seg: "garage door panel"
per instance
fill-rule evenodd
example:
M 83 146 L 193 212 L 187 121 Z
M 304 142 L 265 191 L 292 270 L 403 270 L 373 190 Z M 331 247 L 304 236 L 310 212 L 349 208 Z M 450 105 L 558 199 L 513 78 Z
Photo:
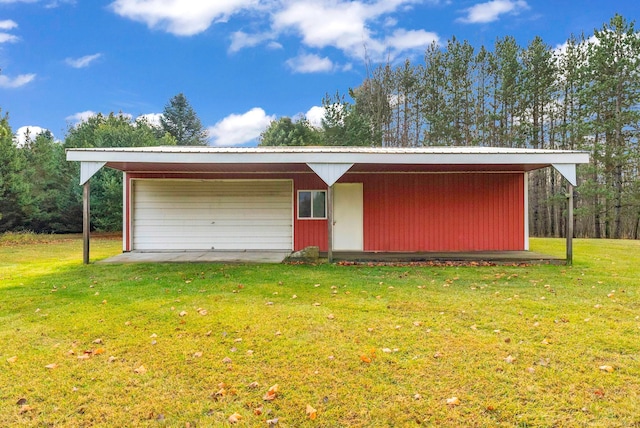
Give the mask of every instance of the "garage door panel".
M 277 180 L 201 181 L 149 180 L 134 181 L 133 224 L 133 250 L 205 250 L 216 249 L 220 250 L 267 249 L 292 250 L 292 186 L 290 181 Z

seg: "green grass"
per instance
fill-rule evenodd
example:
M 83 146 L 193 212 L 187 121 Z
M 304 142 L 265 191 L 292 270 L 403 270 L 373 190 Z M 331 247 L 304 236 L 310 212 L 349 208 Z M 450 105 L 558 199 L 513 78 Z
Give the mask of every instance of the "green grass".
M 639 280 L 640 242 L 575 240 L 574 266 L 479 267 L 250 265 L 193 264 L 81 265 L 82 252 L 80 239 L 49 236 L 42 239 L 14 239 L 0 245 L 0 426 L 225 426 L 230 415 L 236 412 L 244 417 L 237 426 L 266 426 L 266 419 L 279 418 L 279 426 L 364 427 L 406 426 L 549 427 L 640 427 L 640 311 Z M 92 239 L 92 257 L 99 259 L 120 252 L 120 240 Z M 532 251 L 563 255 L 563 240 L 537 239 L 532 240 Z M 280 391 L 274 401 L 262 400 L 268 388 L 277 383 Z M 319 411 L 317 420 L 309 420 L 304 412 L 308 403 Z M 460 406 L 446 405 L 447 398 L 459 397 Z M 95 351 L 88 359 L 77 359 L 86 351 Z M 224 382 L 225 396 L 214 397 Z M 253 414 L 258 406 L 264 406 L 262 415 Z M 614 372 L 599 369 L 608 364 Z M 143 365 L 145 373 L 134 372 Z

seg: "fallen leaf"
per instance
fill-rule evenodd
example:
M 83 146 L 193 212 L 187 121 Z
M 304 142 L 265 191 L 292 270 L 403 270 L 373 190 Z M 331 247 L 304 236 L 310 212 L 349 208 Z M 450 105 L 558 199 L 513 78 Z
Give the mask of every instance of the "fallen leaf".
M 314 302 L 316 303 L 313 303 L 313 306 L 317 307 L 321 305 L 322 304 L 318 302 Z
M 262 415 L 263 411 L 263 407 L 261 404 L 260 406 L 256 408 L 255 407 L 253 411 L 254 415 L 258 416 Z
M 315 420 L 317 417 L 317 410 L 310 405 L 308 403 L 306 406 L 306 413 L 307 417 L 311 420 Z
M 100 338 L 96 339 L 92 342 L 95 344 L 103 344 L 103 340 Z
M 80 360 L 86 360 L 90 359 L 90 355 L 87 354 L 84 354 L 77 356 L 77 359 Z
M 535 368 L 533 367 L 528 367 L 526 370 L 527 372 L 531 374 L 535 373 Z
M 203 352 L 202 351 L 198 351 L 193 354 L 194 359 L 195 358 L 199 358 L 203 356 Z
M 187 315 L 188 314 L 187 312 L 183 310 L 183 312 L 182 310 L 179 314 L 180 317 L 183 317 Z
M 360 357 L 361 361 L 368 364 L 371 363 L 371 358 L 364 354 L 363 353 Z
M 99 348 L 93 351 L 94 356 L 95 355 L 100 355 L 104 353 L 105 353 L 105 349 L 103 348 Z
M 208 314 L 208 311 L 205 309 L 198 309 L 198 311 L 197 311 L 199 315 L 204 316 Z
M 18 357 L 17 356 L 13 356 L 6 359 L 8 360 L 5 360 L 9 363 L 13 363 L 16 362 Z
M 414 400 L 418 400 L 422 399 L 422 395 L 420 394 L 416 394 L 413 396 Z
M 510 355 L 508 355 L 504 360 L 506 363 L 511 364 L 516 360 L 516 358 Z
M 25 398 L 20 398 L 17 402 L 16 404 L 20 406 L 27 404 L 27 399 Z
M 49 364 L 45 366 L 45 368 L 50 369 L 54 369 L 58 367 L 59 366 L 55 363 L 51 363 L 53 364 Z
M 147 369 L 143 366 L 145 365 L 140 365 L 138 368 L 134 369 L 134 372 L 138 374 L 142 374 L 146 373 Z
M 460 401 L 458 397 L 453 397 L 446 399 L 446 404 L 450 406 L 456 406 L 460 405 Z
M 420 321 L 415 321 L 414 320 L 413 325 L 417 327 L 422 326 L 423 323 Z
M 268 427 L 274 427 L 278 424 L 279 420 L 279 418 L 274 418 L 266 421 Z
M 255 381 L 253 382 L 251 382 L 248 386 L 247 384 L 247 388 L 251 389 L 255 389 L 255 388 L 259 387 L 259 383 Z
M 215 398 L 220 398 L 226 396 L 226 395 L 227 392 L 225 388 L 222 388 L 213 394 L 214 399 Z
M 107 361 L 110 363 L 112 363 L 116 361 L 118 359 L 114 356 L 110 356 Z
M 335 315 L 333 314 L 329 314 L 327 317 L 327 319 L 331 320 L 335 319 Z
M 231 364 L 232 362 L 232 360 L 228 357 L 226 357 L 221 361 L 226 364 Z
M 266 393 L 263 398 L 263 400 L 270 401 L 274 400 L 276 398 L 278 391 L 279 386 L 280 385 L 276 384 L 272 386 L 271 386 Z
M 612 366 L 608 365 L 603 365 L 598 368 L 601 370 L 610 373 L 614 371 L 614 368 Z
M 19 413 L 21 414 L 34 410 L 34 409 L 32 406 L 25 404 L 21 406 Z
M 382 348 L 382 352 L 385 353 L 390 353 L 393 351 L 389 348 Z
M 241 414 L 235 413 L 228 417 L 228 422 L 233 424 L 239 422 L 242 418 Z

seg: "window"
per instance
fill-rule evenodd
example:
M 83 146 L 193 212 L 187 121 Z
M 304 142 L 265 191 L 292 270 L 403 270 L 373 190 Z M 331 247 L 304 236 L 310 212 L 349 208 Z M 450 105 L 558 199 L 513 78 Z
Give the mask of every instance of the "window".
M 322 190 L 300 190 L 298 193 L 298 219 L 326 219 L 326 191 Z

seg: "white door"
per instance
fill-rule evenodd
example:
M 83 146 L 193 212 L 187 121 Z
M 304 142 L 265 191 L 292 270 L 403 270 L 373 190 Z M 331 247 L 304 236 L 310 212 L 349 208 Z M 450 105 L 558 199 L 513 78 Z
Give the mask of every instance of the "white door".
M 133 250 L 292 250 L 292 185 L 290 180 L 135 180 L 133 193 L 132 234 Z
M 363 187 L 362 183 L 336 183 L 333 187 L 333 195 L 334 199 L 333 208 L 333 249 L 337 251 L 363 251 Z

